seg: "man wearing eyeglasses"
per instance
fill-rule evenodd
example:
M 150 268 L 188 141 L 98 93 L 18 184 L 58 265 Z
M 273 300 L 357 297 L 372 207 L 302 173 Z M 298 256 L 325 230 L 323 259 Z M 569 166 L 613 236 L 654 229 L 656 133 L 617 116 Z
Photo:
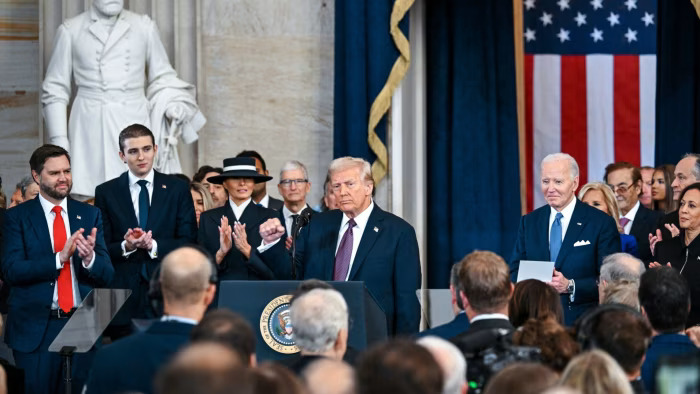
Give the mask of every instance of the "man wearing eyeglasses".
M 308 179 L 308 173 L 306 167 L 299 161 L 292 160 L 284 163 L 280 172 L 280 180 L 278 186 L 278 190 L 284 201 L 284 205 L 280 213 L 280 221 L 284 223 L 287 236 L 286 241 L 286 248 L 291 249 L 292 240 L 297 231 L 300 218 L 302 214 L 308 214 L 310 218 L 314 211 L 310 208 L 306 202 L 306 195 L 311 191 L 311 184 Z
M 620 212 L 619 222 L 625 234 L 633 235 L 637 242 L 638 257 L 647 264 L 653 259 L 649 245 L 649 234 L 654 232 L 658 221 L 662 213 L 658 211 L 653 211 L 645 207 L 640 203 L 639 198 L 642 193 L 643 182 L 640 170 L 635 166 L 627 162 L 617 162 L 606 166 L 604 180 L 610 187 L 615 195 Z

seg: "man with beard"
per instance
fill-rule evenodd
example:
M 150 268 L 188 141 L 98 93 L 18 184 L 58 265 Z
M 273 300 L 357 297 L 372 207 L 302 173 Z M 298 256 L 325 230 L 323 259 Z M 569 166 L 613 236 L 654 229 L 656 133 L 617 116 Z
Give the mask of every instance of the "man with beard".
M 103 238 L 101 213 L 97 208 L 68 198 L 72 185 L 70 156 L 64 148 L 46 144 L 35 150 L 30 159 L 31 174 L 40 188 L 39 197 L 24 203 L 8 211 L 3 231 L 5 240 L 2 263 L 3 278 L 11 284 L 11 291 L 5 339 L 13 353 L 17 367 L 25 370 L 25 393 L 58 393 L 62 383 L 60 354 L 48 352 L 48 348 L 81 301 L 93 287 L 103 287 L 110 283 L 114 273 Z M 86 377 L 92 352 L 77 354 L 73 357 L 73 387 L 81 387 Z

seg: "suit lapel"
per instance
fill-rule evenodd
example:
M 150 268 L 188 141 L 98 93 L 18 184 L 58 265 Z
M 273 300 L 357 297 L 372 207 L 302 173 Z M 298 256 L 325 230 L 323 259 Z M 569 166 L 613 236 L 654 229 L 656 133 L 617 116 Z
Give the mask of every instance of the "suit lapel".
M 568 225 L 564 239 L 555 265 L 558 270 L 561 267 L 568 253 L 574 248 L 574 244 L 579 238 L 580 233 L 586 225 L 585 216 L 586 216 L 580 202 L 576 200 L 573 213 Z
M 323 262 L 325 262 L 325 278 L 329 278 L 326 280 L 332 280 L 334 276 L 335 254 L 338 243 L 338 240 L 340 228 L 342 222 L 343 214 L 340 210 L 333 211 L 336 216 L 336 219 L 332 220 L 333 225 L 327 229 L 329 236 L 329 241 L 325 250 L 323 253 Z
M 36 198 L 24 204 L 33 204 L 32 213 L 30 216 L 30 220 L 40 244 L 41 245 L 51 252 L 53 252 L 53 246 L 51 240 L 46 217 L 37 196 Z
M 157 219 L 159 218 L 166 206 L 165 201 L 167 198 L 168 191 L 165 182 L 165 176 L 154 170 L 153 192 L 148 214 L 147 227 L 149 230 L 154 228 L 154 224 L 157 223 Z
M 98 19 L 93 19 L 92 24 L 87 28 L 104 46 L 109 39 L 109 33 L 104 26 L 100 23 Z M 95 11 L 91 10 L 91 13 Z
M 382 212 L 376 204 L 375 204 L 374 208 L 369 217 L 366 227 L 363 232 L 363 234 L 354 259 L 352 263 L 351 271 L 348 280 L 353 280 L 359 269 L 365 260 L 373 246 L 383 229 L 381 223 L 383 218 L 382 216 Z
M 542 238 L 535 244 L 539 245 L 543 245 L 543 249 L 544 251 L 543 255 L 545 260 L 549 260 L 549 223 L 550 209 L 547 205 L 547 209 L 543 209 L 539 215 L 536 220 L 536 225 L 538 230 L 536 234 L 540 234 Z
M 107 53 L 111 47 L 115 45 L 118 40 L 130 29 L 130 24 L 125 20 L 126 18 L 123 12 L 119 17 L 111 33 L 105 44 L 104 51 L 103 53 Z
M 126 214 L 129 228 L 134 228 L 139 227 L 138 221 L 135 212 L 129 187 L 128 176 L 128 172 L 124 172 L 118 179 L 117 188 L 117 202 L 121 207 L 120 211 Z
M 69 237 L 75 232 L 79 230 L 77 229 L 83 228 L 84 230 L 83 236 L 86 237 L 89 235 L 92 230 L 92 227 L 87 227 L 85 223 L 86 223 L 86 218 L 83 217 L 84 213 L 82 208 L 78 202 L 73 200 L 69 198 L 67 201 L 67 214 L 68 214 L 70 230 L 71 234 L 67 234 L 67 237 Z

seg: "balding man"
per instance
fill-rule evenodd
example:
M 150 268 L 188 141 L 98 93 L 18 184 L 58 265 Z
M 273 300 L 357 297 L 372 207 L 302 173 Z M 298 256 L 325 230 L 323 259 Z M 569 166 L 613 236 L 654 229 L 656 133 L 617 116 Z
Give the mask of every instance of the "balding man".
M 192 329 L 202 318 L 215 294 L 215 284 L 211 282 L 213 263 L 199 250 L 192 247 L 183 247 L 175 250 L 166 256 L 161 265 L 160 282 L 164 305 L 164 316 L 148 328 L 145 332 L 125 338 L 103 348 L 97 352 L 86 387 L 86 393 L 152 392 L 152 382 L 158 369 L 167 362 L 178 349 L 188 342 Z
M 574 158 L 564 152 L 547 155 L 542 161 L 540 185 L 547 204 L 522 217 L 510 265 L 512 280 L 516 280 L 521 260 L 548 261 L 555 261 L 554 272 L 549 284 L 560 293 L 566 324 L 571 325 L 582 313 L 598 304 L 598 293 L 596 284 L 603 258 L 608 255 L 621 251 L 620 237 L 614 219 L 601 211 L 578 201 L 575 196 L 579 183 L 579 168 Z
M 627 253 L 614 253 L 604 258 L 600 272 L 598 291 L 599 289 L 599 299 L 602 304 L 606 290 L 609 286 L 625 282 L 638 282 L 641 276 L 645 271 L 645 266 L 643 262 L 635 257 Z
M 417 341 L 418 344 L 428 349 L 440 366 L 443 372 L 444 380 L 442 394 L 465 394 L 468 388 L 466 379 L 467 373 L 467 366 L 465 358 L 458 348 L 453 344 L 444 339 L 434 336 L 426 336 Z

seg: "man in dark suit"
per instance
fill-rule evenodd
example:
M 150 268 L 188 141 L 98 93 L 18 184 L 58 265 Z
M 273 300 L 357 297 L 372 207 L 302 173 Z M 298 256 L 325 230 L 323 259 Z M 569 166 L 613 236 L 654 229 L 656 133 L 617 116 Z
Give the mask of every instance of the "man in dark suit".
M 86 386 L 86 393 L 115 393 L 130 392 L 151 393 L 153 389 L 152 383 L 159 368 L 167 363 L 174 354 L 188 342 L 192 330 L 204 315 L 215 294 L 215 285 L 212 281 L 213 264 L 202 252 L 190 247 L 182 247 L 168 254 L 162 262 L 160 273 L 160 283 L 164 305 L 164 315 L 160 320 L 155 322 L 144 332 L 120 340 L 99 350 L 95 357 Z
M 491 251 L 474 251 L 465 257 L 460 264 L 459 277 L 462 288 L 460 295 L 467 316 L 470 322 L 469 328 L 463 333 L 450 340 L 467 356 L 488 348 L 496 344 L 502 336 L 510 337 L 514 329 L 508 318 L 508 304 L 514 288 L 510 280 L 509 269 L 503 258 Z
M 131 318 L 149 318 L 154 316 L 147 294 L 149 282 L 160 262 L 162 256 L 187 243 L 194 243 L 196 234 L 196 222 L 194 209 L 188 185 L 177 178 L 157 172 L 152 168 L 158 148 L 151 131 L 143 125 L 134 124 L 123 129 L 119 135 L 120 157 L 127 164 L 128 170 L 118 177 L 97 186 L 95 193 L 95 204 L 103 213 L 105 225 L 105 238 L 115 270 L 115 278 L 111 287 L 131 289 L 132 295 L 112 323 L 110 334 L 118 338 L 131 332 Z
M 279 212 L 283 206 L 283 201 L 269 196 L 266 191 L 266 183 L 262 182 L 260 183 L 256 183 L 252 196 L 254 203 L 263 206 L 263 207 L 272 209 Z M 254 158 L 256 170 L 259 175 L 269 177 L 269 173 L 264 160 L 260 154 L 256 151 L 250 150 L 244 150 L 235 157 L 240 158 Z
M 604 256 L 621 251 L 620 237 L 614 219 L 601 211 L 578 201 L 574 196 L 579 183 L 579 172 L 577 163 L 569 154 L 555 153 L 544 158 L 541 165 L 541 189 L 548 204 L 522 217 L 510 265 L 512 281 L 516 280 L 521 260 L 555 261 L 555 269 L 550 283 L 561 295 L 561 300 L 564 311 L 566 325 L 570 325 L 589 308 L 595 307 L 598 303 L 598 292 L 596 284 Z
M 469 326 L 469 320 L 464 310 L 460 294 L 463 290 L 459 278 L 459 272 L 462 262 L 453 265 L 450 272 L 450 283 L 449 288 L 451 296 L 451 304 L 455 316 L 453 320 L 442 325 L 420 332 L 417 337 L 436 336 L 448 340 L 466 331 Z
M 284 201 L 283 207 L 279 212 L 279 220 L 284 224 L 287 235 L 285 245 L 288 250 L 291 248 L 293 239 L 299 228 L 300 220 L 309 220 L 315 212 L 310 208 L 306 202 L 306 195 L 311 191 L 311 183 L 308 178 L 308 173 L 306 168 L 301 162 L 292 160 L 285 162 L 280 172 L 280 180 L 278 186 L 278 190 Z M 305 217 L 307 219 L 299 219 Z
M 208 177 L 209 182 L 223 184 L 229 195 L 229 200 L 225 205 L 202 213 L 198 235 L 198 242 L 215 257 L 220 280 L 238 280 L 283 279 L 276 276 L 272 269 L 261 259 L 259 249 L 262 239 L 257 228 L 266 220 L 277 217 L 276 211 L 255 204 L 251 197 L 256 184 L 265 182 L 273 178 L 258 173 L 255 168 L 255 163 L 252 158 L 243 157 L 224 159 L 224 172 L 218 176 Z M 284 266 L 291 266 L 282 243 L 276 246 L 272 252 L 282 251 L 274 255 L 279 259 L 271 262 Z
M 66 149 L 53 145 L 43 145 L 34 151 L 30 159 L 31 174 L 41 188 L 38 197 L 7 211 L 3 230 L 4 242 L 2 265 L 3 277 L 11 286 L 5 341 L 12 348 L 16 365 L 25 370 L 25 388 L 27 393 L 56 393 L 62 385 L 60 354 L 48 352 L 48 348 L 82 300 L 93 287 L 104 287 L 111 281 L 114 273 L 103 237 L 101 213 L 98 209 L 68 198 L 72 185 L 70 157 Z M 74 355 L 73 374 L 74 387 L 79 387 L 86 377 L 92 352 Z
M 420 309 L 415 291 L 420 287 L 421 275 L 417 240 L 413 227 L 402 219 L 380 209 L 371 198 L 374 186 L 369 163 L 362 159 L 346 157 L 334 160 L 330 166 L 331 185 L 338 201 L 340 209 L 317 214 L 307 227 L 303 229 L 297 241 L 296 268 L 299 278 L 344 281 L 363 281 L 383 310 L 387 318 L 388 334 L 417 334 L 420 317 Z M 285 228 L 276 217 L 260 226 L 260 232 L 265 244 L 262 249 L 274 247 L 285 233 Z M 281 277 L 292 277 L 287 267 L 280 267 Z M 273 250 L 263 250 L 263 258 L 269 260 L 274 255 Z
M 606 166 L 604 180 L 614 192 L 620 211 L 620 224 L 625 234 L 633 235 L 637 243 L 638 256 L 647 266 L 653 259 L 649 245 L 649 235 L 654 233 L 658 222 L 663 213 L 659 211 L 653 211 L 643 206 L 638 198 L 642 195 L 643 182 L 640 169 L 627 162 L 618 162 Z

